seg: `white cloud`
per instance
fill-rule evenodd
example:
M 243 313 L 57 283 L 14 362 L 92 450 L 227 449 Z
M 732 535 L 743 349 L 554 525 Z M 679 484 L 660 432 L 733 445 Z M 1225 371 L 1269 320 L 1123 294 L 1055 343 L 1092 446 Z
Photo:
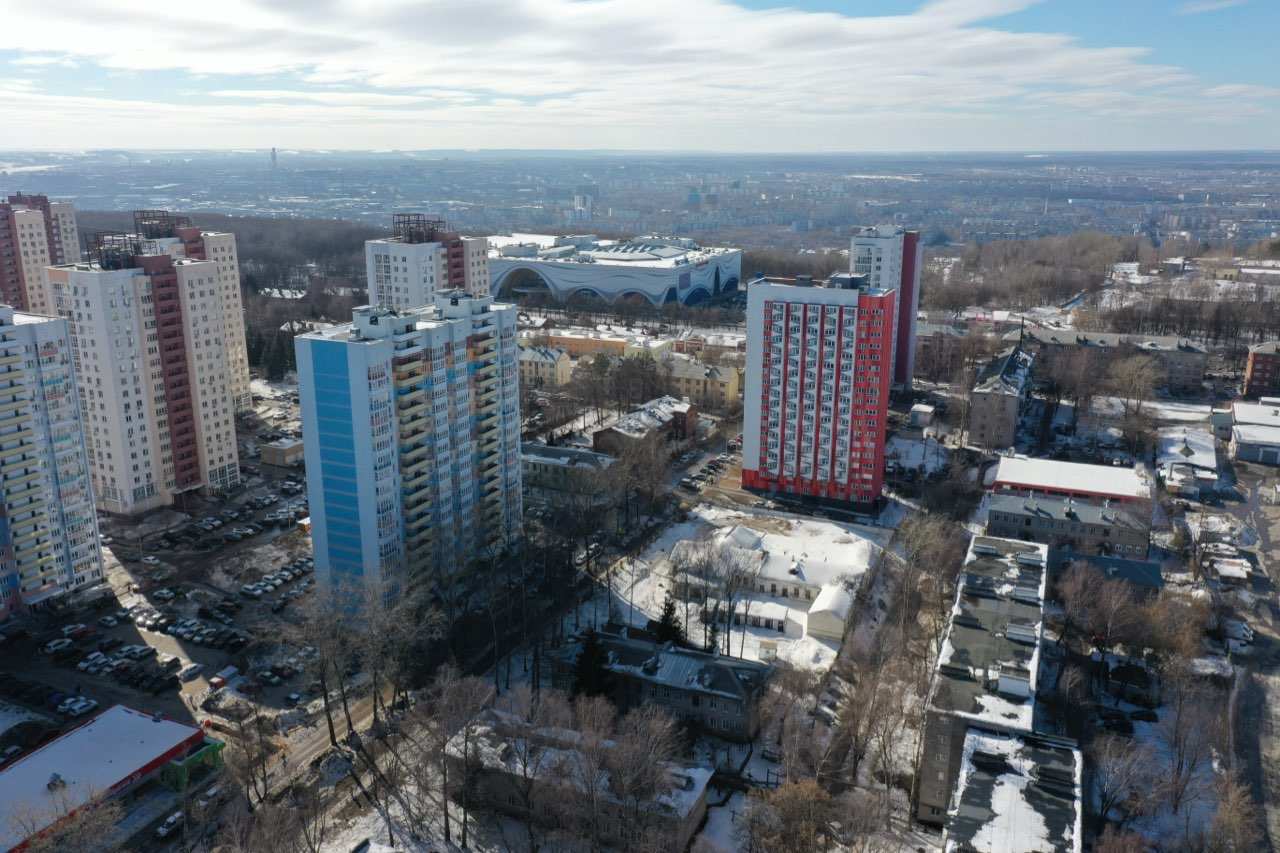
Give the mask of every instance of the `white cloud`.
M 1192 2 L 1183 3 L 1175 12 L 1179 15 L 1193 15 L 1214 12 L 1245 5 L 1249 0 L 1192 0 Z
M 28 54 L 10 60 L 10 64 L 23 67 L 59 66 L 69 68 L 78 68 L 80 63 L 67 56 L 48 54 Z
M 268 132 L 275 144 L 306 147 L 589 147 L 783 150 L 864 148 L 1073 147 L 1096 127 L 1100 146 L 1126 114 L 1183 116 L 1197 105 L 1187 91 L 1202 88 L 1186 70 L 1153 62 L 1145 47 L 1097 48 L 1066 35 L 1000 30 L 1000 17 L 1033 5 L 1036 0 L 933 0 L 912 14 L 864 17 L 790 9 L 750 10 L 723 0 L 393 0 L 356 4 L 346 0 L 224 0 L 215 16 L 194 27 L 185 13 L 138 0 L 48 0 L 40 5 L 11 3 L 0 31 L 0 50 L 55 43 L 66 56 L 99 69 L 87 82 L 114 91 L 113 79 L 125 79 L 134 93 L 148 71 L 164 70 L 176 88 L 148 102 L 44 93 L 42 104 L 5 128 L 14 145 L 40 148 L 66 139 L 67 124 L 75 126 L 75 145 L 132 146 L 134 136 L 153 145 L 262 145 Z M 1261 86 L 1206 94 L 1206 109 L 1219 115 L 1226 99 L 1264 98 Z M 1054 121 L 1028 120 L 1027 111 L 1053 110 L 1078 123 L 1059 139 Z M 164 118 L 147 126 L 117 124 L 129 111 Z M 1168 141 L 1147 123 L 1154 142 Z M 0 92 L 0 112 L 11 110 Z

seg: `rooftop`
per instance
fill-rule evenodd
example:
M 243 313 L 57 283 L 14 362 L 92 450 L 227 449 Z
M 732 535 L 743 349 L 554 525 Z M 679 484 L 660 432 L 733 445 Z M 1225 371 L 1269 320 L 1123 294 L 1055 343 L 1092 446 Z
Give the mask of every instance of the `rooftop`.
M 1235 443 L 1273 445 L 1280 446 L 1280 426 L 1266 426 L 1251 424 L 1242 424 L 1232 428 L 1232 438 Z
M 1253 425 L 1280 426 L 1280 406 L 1261 403 L 1250 403 L 1238 401 L 1232 404 L 1233 421 L 1237 425 Z
M 1112 349 L 1122 346 L 1130 346 L 1149 351 L 1166 352 L 1207 353 L 1205 347 L 1188 339 L 1175 336 L 1147 336 L 1131 334 L 1098 332 L 1082 332 L 1028 325 L 1025 329 L 1016 330 L 1006 334 L 1005 339 L 1016 341 L 1020 335 L 1043 344 L 1064 345 Z
M 1140 516 L 1131 511 L 1124 505 L 1106 506 L 1077 501 L 1067 497 L 1023 496 L 1012 494 L 992 494 L 988 500 L 989 511 L 1001 512 L 1019 515 L 1028 515 L 1054 520 L 1125 528 L 1136 531 L 1149 530 L 1150 524 L 1144 524 Z
M 76 809 L 105 794 L 154 761 L 186 745 L 203 743 L 205 733 L 198 728 L 116 705 L 91 720 L 43 746 L 0 772 L 0 849 L 7 850 L 23 841 L 22 833 L 15 821 L 20 818 L 25 822 L 30 815 L 49 816 L 48 825 L 69 809 Z M 56 778 L 63 784 L 50 788 L 50 782 Z
M 822 587 L 840 582 L 847 577 L 862 574 L 880 553 L 880 547 L 837 522 L 822 522 L 797 519 L 789 522 L 790 528 L 784 533 L 763 532 L 741 524 L 719 530 L 712 540 L 714 546 L 738 555 L 750 565 L 759 567 L 761 580 L 803 584 L 814 587 Z M 688 549 L 696 547 L 695 540 L 684 540 L 673 547 L 671 556 L 674 561 Z
M 1037 684 L 1048 553 L 1046 545 L 977 535 L 970 544 L 930 695 L 930 708 L 1007 729 L 1030 732 L 1033 722 L 1034 700 Z
M 1217 468 L 1217 458 L 1215 437 L 1208 427 L 1196 427 L 1174 426 L 1160 429 L 1158 433 L 1157 465 L 1162 468 L 1168 465 L 1180 465 L 1185 464 L 1215 472 Z
M 676 416 L 688 414 L 691 404 L 687 401 L 682 401 L 670 396 L 665 396 L 648 402 L 619 419 L 608 428 L 631 437 L 642 437 L 654 430 L 662 428 L 673 421 Z
M 1034 356 L 1018 347 L 1014 346 L 998 354 L 979 371 L 974 388 L 974 392 L 1004 394 L 1020 397 L 1027 389 L 1031 379 L 1031 372 Z
M 540 347 L 520 347 L 519 357 L 520 361 L 537 362 L 555 364 L 567 355 L 566 351 L 558 348 Z
M 689 379 L 707 379 L 715 381 L 728 381 L 733 370 L 732 368 L 723 368 L 706 364 L 693 358 L 673 354 L 663 360 L 663 364 L 669 368 L 673 377 Z
M 762 688 L 772 671 L 772 666 L 761 662 L 679 647 L 672 644 L 658 645 L 650 641 L 634 639 L 615 634 L 600 633 L 599 638 L 609 657 L 609 667 L 612 671 L 655 684 L 746 700 Z
M 613 457 L 586 449 L 567 447 L 554 447 L 542 444 L 526 442 L 521 444 L 521 452 L 522 458 L 543 463 L 561 465 L 566 467 L 599 470 L 607 468 L 616 461 Z
M 538 234 L 513 234 L 508 236 L 490 237 L 490 258 L 526 262 L 564 264 L 596 264 L 661 268 L 671 268 L 700 263 L 711 257 L 741 251 L 733 248 L 702 247 L 689 238 L 653 236 L 638 237 L 627 240 L 600 240 L 591 235 L 560 237 Z M 535 249 L 533 256 L 523 257 L 509 253 L 514 246 L 527 246 Z
M 1151 486 L 1137 468 L 1088 464 L 1015 456 L 1000 459 L 993 487 L 998 490 L 1001 486 L 1042 491 L 1057 491 L 1108 497 L 1149 499 Z
M 1082 850 L 1082 757 L 1078 750 L 1033 736 L 1004 735 L 970 730 L 964 741 L 961 768 L 946 823 L 945 850 L 949 853 L 1075 853 Z

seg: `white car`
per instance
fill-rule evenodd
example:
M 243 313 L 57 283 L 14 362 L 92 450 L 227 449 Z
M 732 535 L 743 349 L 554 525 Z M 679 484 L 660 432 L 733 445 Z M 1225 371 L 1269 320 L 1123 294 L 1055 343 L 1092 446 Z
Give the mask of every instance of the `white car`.
M 179 671 L 178 675 L 181 681 L 190 681 L 197 677 L 204 669 L 203 665 L 199 663 L 192 663 Z
M 78 663 L 77 668 L 80 671 L 87 671 L 92 667 L 106 661 L 106 656 L 100 652 L 95 651 Z
M 43 646 L 43 651 L 47 654 L 52 654 L 67 648 L 73 645 L 72 640 L 65 638 L 61 638 L 50 641 Z
M 95 700 L 89 699 L 81 699 L 70 708 L 68 712 L 71 717 L 80 717 L 92 711 L 97 708 L 99 703 Z
M 142 558 L 141 561 L 143 564 L 152 566 L 159 565 L 161 561 L 156 557 L 152 555 L 147 555 Z
M 155 833 L 157 838 L 166 838 L 175 832 L 182 823 L 184 819 L 184 815 L 180 810 L 169 815 L 162 824 L 157 829 Z

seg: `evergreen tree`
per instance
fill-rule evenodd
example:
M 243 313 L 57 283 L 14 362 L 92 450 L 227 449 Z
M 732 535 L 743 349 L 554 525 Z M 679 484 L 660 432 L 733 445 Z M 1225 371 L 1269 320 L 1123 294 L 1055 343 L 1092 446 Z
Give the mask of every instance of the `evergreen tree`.
M 608 656 L 594 629 L 589 628 L 583 638 L 582 648 L 576 661 L 574 683 L 572 692 L 574 696 L 580 695 L 609 697 L 612 693 L 612 675 L 607 667 Z
M 676 604 L 672 595 L 669 590 L 663 603 L 662 610 L 655 631 L 658 642 L 663 643 L 672 642 L 678 645 L 684 645 L 686 640 L 682 626 L 677 615 Z

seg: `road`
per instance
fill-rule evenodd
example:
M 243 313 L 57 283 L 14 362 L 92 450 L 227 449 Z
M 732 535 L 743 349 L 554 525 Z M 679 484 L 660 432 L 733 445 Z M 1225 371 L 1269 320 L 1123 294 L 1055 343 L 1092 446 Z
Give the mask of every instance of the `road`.
M 1254 672 L 1243 688 L 1236 730 L 1236 753 L 1256 799 L 1263 806 L 1264 822 L 1270 849 L 1276 849 L 1280 841 L 1280 624 L 1274 608 L 1274 595 L 1268 595 L 1269 601 L 1257 608 L 1250 621 L 1257 631 L 1256 656 L 1253 662 Z M 1240 466 L 1239 490 L 1246 499 L 1243 504 L 1227 505 L 1230 514 L 1250 524 L 1259 533 L 1258 558 L 1269 579 L 1270 592 L 1280 585 L 1280 507 L 1263 502 L 1260 495 L 1275 483 L 1275 476 L 1263 476 L 1261 468 Z

